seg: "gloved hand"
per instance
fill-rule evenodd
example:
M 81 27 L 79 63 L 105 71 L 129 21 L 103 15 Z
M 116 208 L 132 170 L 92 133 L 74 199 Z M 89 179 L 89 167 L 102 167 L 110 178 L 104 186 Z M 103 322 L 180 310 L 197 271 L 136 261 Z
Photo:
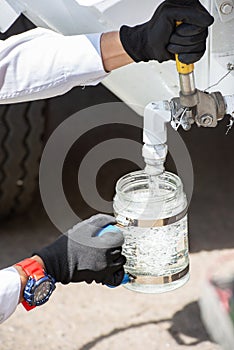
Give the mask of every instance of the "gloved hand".
M 34 253 L 41 257 L 45 265 L 47 273 L 54 277 L 56 281 L 65 284 L 72 282 L 80 282 L 84 281 L 88 283 L 93 282 L 117 286 L 121 283 L 124 276 L 124 271 L 123 266 L 126 261 L 125 257 L 121 254 L 124 241 L 122 233 L 114 232 L 107 232 L 97 238 L 97 234 L 104 226 L 117 223 L 112 216 L 98 214 L 78 224 L 68 231 L 67 235 L 62 235 L 52 244 Z
M 206 39 L 208 35 L 208 27 L 212 24 L 214 19 L 200 3 L 198 0 L 166 0 L 158 7 L 150 21 L 134 27 L 129 27 L 125 25 L 120 28 L 120 40 L 125 50 L 128 54 L 135 62 L 156 60 L 160 63 L 171 59 L 175 59 L 175 54 L 178 53 L 180 61 L 187 64 L 193 63 L 199 60 L 204 54 L 206 47 Z M 180 26 L 176 27 L 177 20 L 184 22 Z

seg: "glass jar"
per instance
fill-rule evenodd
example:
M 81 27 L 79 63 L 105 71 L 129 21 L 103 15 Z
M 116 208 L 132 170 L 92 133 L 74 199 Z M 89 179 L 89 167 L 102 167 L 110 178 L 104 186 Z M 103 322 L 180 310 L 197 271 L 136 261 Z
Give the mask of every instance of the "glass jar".
M 145 293 L 161 293 L 175 289 L 186 283 L 189 278 L 188 235 L 187 216 L 187 201 L 180 178 L 172 173 L 166 172 L 158 176 L 151 177 L 143 171 L 137 171 L 124 176 L 117 182 L 116 189 L 116 194 L 114 198 L 114 210 L 118 225 L 121 225 L 125 238 L 125 242 L 123 248 L 123 253 L 127 259 L 125 267 L 126 272 L 135 277 L 133 281 L 125 285 L 129 290 Z

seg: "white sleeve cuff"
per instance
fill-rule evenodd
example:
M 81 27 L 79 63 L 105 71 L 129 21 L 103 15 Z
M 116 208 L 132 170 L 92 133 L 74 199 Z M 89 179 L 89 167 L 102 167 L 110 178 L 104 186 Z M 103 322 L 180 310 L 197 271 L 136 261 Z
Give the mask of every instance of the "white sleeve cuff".
M 97 33 L 95 34 L 86 34 L 86 36 L 90 41 L 100 57 L 102 56 L 101 51 L 101 39 L 102 33 Z
M 104 69 L 102 60 L 100 47 L 101 33 L 84 35 L 65 36 L 47 29 L 37 28 L 18 35 L 13 36 L 4 41 L 0 41 L 0 103 L 13 103 L 48 98 L 64 94 L 76 86 L 91 85 L 95 85 L 102 81 L 108 74 Z
M 21 285 L 20 276 L 16 269 L 14 267 L 10 267 L 0 271 L 0 323 L 4 322 L 5 320 L 11 316 L 11 315 L 15 310 L 18 304 L 19 300 Z

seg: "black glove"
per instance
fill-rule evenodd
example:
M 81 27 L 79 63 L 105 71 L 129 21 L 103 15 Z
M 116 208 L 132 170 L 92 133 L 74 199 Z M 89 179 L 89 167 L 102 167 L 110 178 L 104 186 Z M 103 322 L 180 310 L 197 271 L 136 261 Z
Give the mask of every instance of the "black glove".
M 160 63 L 171 59 L 175 59 L 175 54 L 178 53 L 180 61 L 187 64 L 193 63 L 199 60 L 204 54 L 206 47 L 206 39 L 208 35 L 208 27 L 212 24 L 214 19 L 200 3 L 198 0 L 166 0 L 159 6 L 150 21 L 134 27 L 122 26 L 120 29 L 120 40 L 125 50 L 128 54 L 135 62 L 156 60 Z M 180 26 L 176 27 L 177 20 L 184 22 Z
M 117 286 L 121 283 L 124 276 L 124 271 L 123 266 L 126 261 L 125 257 L 121 254 L 124 241 L 123 236 L 121 232 L 107 232 L 97 238 L 97 234 L 104 226 L 116 223 L 115 219 L 111 216 L 99 214 L 78 224 L 68 231 L 68 233 L 59 237 L 55 242 L 39 251 L 34 253 L 41 257 L 45 265 L 47 273 L 54 277 L 56 281 L 65 284 L 72 282 L 80 282 L 84 281 L 88 283 L 93 282 Z

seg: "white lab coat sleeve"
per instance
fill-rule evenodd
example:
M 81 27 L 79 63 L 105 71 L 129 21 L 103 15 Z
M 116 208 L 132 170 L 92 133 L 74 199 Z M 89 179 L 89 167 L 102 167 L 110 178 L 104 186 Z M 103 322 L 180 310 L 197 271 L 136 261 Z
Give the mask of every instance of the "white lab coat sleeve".
M 93 85 L 97 84 L 108 75 L 104 69 L 100 49 L 100 42 L 101 34 L 65 36 L 50 30 L 41 28 L 37 28 L 11 37 L 3 41 L 0 41 L 0 103 L 13 103 L 48 98 L 63 94 L 76 86 Z
M 18 304 L 20 294 L 21 286 L 20 276 L 16 269 L 13 267 L 9 267 L 0 271 L 0 323 L 4 322 L 5 320 L 11 316 L 11 315 L 15 310 Z

